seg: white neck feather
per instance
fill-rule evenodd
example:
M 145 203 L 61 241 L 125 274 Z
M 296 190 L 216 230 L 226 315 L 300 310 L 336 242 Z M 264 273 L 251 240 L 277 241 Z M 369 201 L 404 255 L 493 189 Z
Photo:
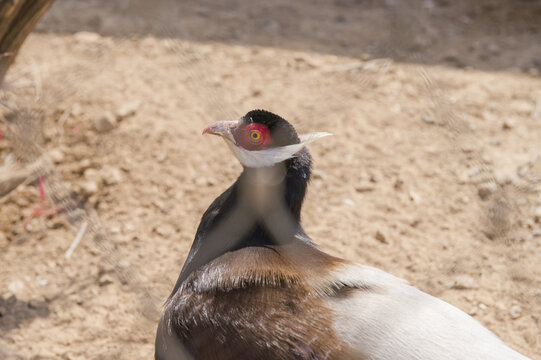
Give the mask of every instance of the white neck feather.
M 298 144 L 294 144 L 281 147 L 270 148 L 261 150 L 250 151 L 236 145 L 229 141 L 226 141 L 233 153 L 243 166 L 252 168 L 269 167 L 293 157 L 308 144 L 324 137 L 332 135 L 332 134 L 325 132 L 316 132 L 298 136 L 301 142 Z

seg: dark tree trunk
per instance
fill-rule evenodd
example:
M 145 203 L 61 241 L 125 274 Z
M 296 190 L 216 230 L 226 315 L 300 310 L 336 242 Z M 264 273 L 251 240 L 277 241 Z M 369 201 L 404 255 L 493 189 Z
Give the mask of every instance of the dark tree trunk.
M 0 0 L 0 86 L 2 83 L 5 75 L 9 67 L 13 62 L 20 47 L 28 35 L 42 16 L 49 8 L 52 4 L 54 0 Z

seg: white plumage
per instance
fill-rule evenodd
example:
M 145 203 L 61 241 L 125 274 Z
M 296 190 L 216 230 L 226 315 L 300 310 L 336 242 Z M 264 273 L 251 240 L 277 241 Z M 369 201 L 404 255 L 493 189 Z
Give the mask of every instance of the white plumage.
M 346 267 L 343 274 L 337 274 L 337 278 L 352 281 L 353 273 L 359 283 L 382 291 L 358 291 L 350 297 L 335 297 L 327 299 L 327 306 L 335 312 L 334 329 L 340 339 L 359 352 L 359 358 L 373 360 L 455 360 L 459 359 L 476 360 L 527 360 L 528 358 L 511 349 L 491 332 L 470 316 L 453 306 L 439 299 L 425 293 L 409 285 L 403 280 L 377 269 L 359 265 L 353 266 Z

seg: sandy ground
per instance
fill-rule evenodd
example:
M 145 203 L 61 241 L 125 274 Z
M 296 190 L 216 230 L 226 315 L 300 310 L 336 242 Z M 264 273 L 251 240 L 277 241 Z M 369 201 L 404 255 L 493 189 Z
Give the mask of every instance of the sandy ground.
M 233 119 L 253 108 L 265 108 L 288 118 L 300 132 L 329 131 L 336 135 L 309 145 L 316 164 L 302 220 L 308 234 L 328 252 L 364 264 L 375 266 L 401 277 L 471 314 L 514 348 L 535 359 L 541 359 L 541 158 L 541 56 L 539 47 L 541 6 L 540 1 L 481 1 L 472 6 L 466 1 L 419 1 L 400 6 L 391 1 L 277 2 L 186 2 L 165 8 L 145 5 L 144 1 L 58 1 L 28 40 L 10 74 L 1 100 L 20 111 L 16 117 L 1 106 L 0 160 L 20 167 L 44 154 L 52 162 L 52 171 L 42 178 L 47 197 L 45 208 L 60 207 L 59 213 L 25 220 L 40 205 L 39 181 L 26 183 L 0 200 L 0 358 L 13 359 L 150 359 L 158 314 L 180 270 L 203 210 L 238 177 L 241 168 L 220 139 L 200 136 L 203 127 L 219 119 Z M 85 235 L 69 260 L 64 256 L 79 230 L 86 227 Z M 7 131 L 6 124 L 25 139 Z

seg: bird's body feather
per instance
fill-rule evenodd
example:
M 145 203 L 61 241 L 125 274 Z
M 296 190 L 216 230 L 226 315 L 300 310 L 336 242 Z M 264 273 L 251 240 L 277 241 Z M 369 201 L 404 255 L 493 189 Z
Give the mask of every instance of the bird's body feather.
M 164 316 L 170 326 L 167 330 L 200 359 L 365 359 L 376 360 L 467 359 L 518 360 L 527 358 L 510 349 L 493 334 L 468 315 L 456 308 L 409 285 L 405 281 L 375 268 L 354 264 L 326 254 L 309 244 L 300 242 L 292 245 L 272 247 L 249 247 L 224 254 L 190 275 L 166 305 Z
M 528 359 L 507 346 L 491 332 L 470 316 L 453 306 L 419 290 L 378 269 L 358 265 L 350 267 L 347 272 L 354 272 L 379 291 L 356 292 L 347 298 L 328 298 L 325 303 L 328 308 L 334 310 L 333 329 L 337 337 L 354 349 L 361 359 L 382 360 L 421 360 L 426 359 L 449 360 L 459 359 L 476 360 L 526 360 Z

